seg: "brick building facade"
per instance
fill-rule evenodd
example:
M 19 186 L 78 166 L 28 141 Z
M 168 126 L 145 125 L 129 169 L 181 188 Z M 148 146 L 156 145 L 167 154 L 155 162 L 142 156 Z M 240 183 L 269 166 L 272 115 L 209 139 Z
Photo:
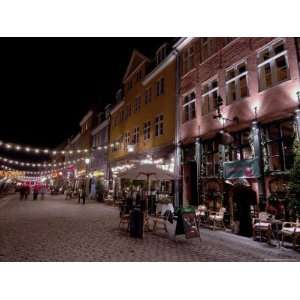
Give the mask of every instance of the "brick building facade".
M 293 155 L 292 148 L 297 131 L 298 100 L 297 93 L 300 89 L 296 39 L 292 38 L 183 38 L 175 46 L 180 56 L 179 96 L 180 100 L 180 142 L 182 150 L 183 205 L 205 203 L 210 209 L 218 209 L 222 206 L 227 207 L 233 221 L 235 213 L 234 187 L 237 182 L 241 182 L 237 175 L 227 173 L 234 168 L 244 172 L 240 177 L 245 185 L 249 185 L 256 194 L 257 202 L 262 209 L 268 206 L 268 199 L 275 194 L 284 197 L 287 186 L 286 176 L 291 168 Z M 259 176 L 254 176 L 253 172 L 245 175 L 257 163 Z M 247 162 L 247 167 L 241 167 Z

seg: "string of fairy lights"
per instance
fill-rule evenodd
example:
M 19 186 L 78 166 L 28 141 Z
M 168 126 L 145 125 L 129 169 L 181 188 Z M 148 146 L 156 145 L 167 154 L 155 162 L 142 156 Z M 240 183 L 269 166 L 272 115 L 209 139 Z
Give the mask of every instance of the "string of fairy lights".
M 1 168 L 6 171 L 10 171 L 23 173 L 31 175 L 36 175 L 37 177 L 41 176 L 50 175 L 54 173 L 58 173 L 61 172 L 66 169 L 70 167 L 71 166 L 67 166 L 44 171 L 29 171 L 25 170 L 21 171 L 21 170 L 9 167 L 5 165 L 0 165 Z
M 24 166 L 38 168 L 42 167 L 43 168 L 51 167 L 64 166 L 70 164 L 74 164 L 80 161 L 83 161 L 89 158 L 85 157 L 79 158 L 78 159 L 70 160 L 62 162 L 52 163 L 34 163 L 22 161 L 14 160 L 4 157 L 0 156 L 0 161 L 2 161 L 6 163 L 11 165 Z
M 12 159 L 8 157 L 0 156 L 0 162 L 4 163 L 0 166 L 2 170 L 12 171 L 19 172 L 23 172 L 26 174 L 36 176 L 46 176 L 55 173 L 60 172 L 71 165 L 77 163 L 81 161 L 85 161 L 89 160 L 89 157 L 83 157 L 75 159 L 65 161 L 61 162 L 35 162 L 23 161 Z M 48 156 L 69 155 L 77 155 L 81 154 L 90 155 L 94 151 L 99 151 L 103 150 L 106 151 L 110 148 L 115 148 L 113 147 L 119 146 L 120 142 L 117 142 L 95 147 L 87 148 L 75 148 L 68 150 L 57 150 L 45 148 L 39 148 L 15 143 L 7 142 L 0 140 L 0 149 L 4 150 L 7 152 L 11 151 L 23 153 L 40 155 L 44 156 Z M 43 168 L 43 171 L 31 171 L 20 169 L 25 167 L 38 168 Z
M 2 141 L 0 141 L 0 149 L 11 150 L 19 152 L 36 154 L 51 155 L 57 155 L 61 154 L 64 155 L 66 154 L 71 155 L 75 154 L 86 153 L 97 150 L 107 150 L 110 145 L 111 149 L 119 144 L 119 142 L 112 143 L 109 145 L 105 145 L 96 147 L 88 148 L 79 148 L 68 150 L 53 150 L 45 148 L 39 148 L 21 145 L 20 144 L 10 143 Z

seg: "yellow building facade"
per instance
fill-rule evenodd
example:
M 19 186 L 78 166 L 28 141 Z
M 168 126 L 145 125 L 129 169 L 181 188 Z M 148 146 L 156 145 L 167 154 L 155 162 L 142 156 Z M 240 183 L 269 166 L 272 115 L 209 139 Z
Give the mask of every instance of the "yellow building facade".
M 176 126 L 176 61 L 174 53 L 168 53 L 165 44 L 156 53 L 155 59 L 151 60 L 136 50 L 133 51 L 132 55 L 122 82 L 122 95 L 116 105 L 111 109 L 109 160 L 113 176 L 116 178 L 119 171 L 124 171 L 129 165 L 133 166 L 146 159 L 159 162 L 160 166 L 171 173 L 174 171 L 175 130 Z M 168 191 L 173 190 L 168 183 Z
M 136 50 L 134 50 L 123 80 L 123 94 L 121 99 L 111 111 L 111 115 L 110 138 L 111 144 L 109 148 L 109 160 L 113 164 L 121 160 L 142 157 L 145 155 L 152 155 L 156 156 L 157 151 L 161 151 L 167 147 L 171 149 L 174 145 L 175 133 L 175 117 L 176 111 L 175 78 L 176 70 L 175 57 L 171 54 L 163 59 L 150 72 L 146 73 L 151 63 L 149 59 Z

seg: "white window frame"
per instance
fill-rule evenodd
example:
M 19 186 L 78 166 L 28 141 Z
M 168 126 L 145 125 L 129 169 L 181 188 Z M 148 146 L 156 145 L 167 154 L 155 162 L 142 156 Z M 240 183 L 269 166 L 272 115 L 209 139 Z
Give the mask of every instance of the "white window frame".
M 140 129 L 139 127 L 135 127 L 133 130 L 132 140 L 132 144 L 136 145 L 137 144 L 139 143 L 140 139 Z
M 182 102 L 183 100 L 183 123 L 187 122 L 191 120 L 196 119 L 197 116 L 196 111 L 196 101 L 197 97 L 196 95 L 196 91 L 193 89 L 183 95 Z M 193 93 L 195 94 L 195 98 L 186 103 L 184 101 L 185 97 L 191 95 Z M 195 111 L 195 118 L 192 118 L 191 115 L 191 104 L 194 103 Z M 185 119 L 185 109 L 188 105 L 188 115 L 189 115 L 188 119 Z
M 143 134 L 144 132 L 144 141 L 149 140 L 151 137 L 151 121 L 148 121 L 144 123 Z
M 130 143 L 130 132 L 128 131 L 129 132 L 125 132 L 124 137 L 124 150 L 127 150 L 127 147 Z
M 263 91 L 269 88 L 271 88 L 277 85 L 290 79 L 290 71 L 289 73 L 290 68 L 288 58 L 288 52 L 286 48 L 287 42 L 286 44 L 286 39 L 283 38 L 279 38 L 274 40 L 266 46 L 257 51 L 257 68 L 259 84 L 259 91 Z M 278 80 L 277 78 L 277 74 L 276 59 L 280 57 L 284 56 L 286 61 L 287 67 L 287 78 L 283 80 Z M 271 86 L 267 87 L 266 85 L 265 78 L 262 71 L 261 70 L 266 64 L 270 64 L 271 72 L 271 79 L 272 83 Z M 275 55 L 274 52 L 274 46 L 281 42 L 285 45 L 284 46 L 285 50 Z M 262 62 L 259 62 L 260 55 L 266 50 L 267 49 L 268 49 L 271 56 L 270 58 Z
M 160 136 L 164 134 L 164 115 L 162 114 L 160 114 L 155 117 L 154 127 L 155 131 L 155 135 L 156 137 Z M 158 129 L 156 132 L 156 128 L 158 128 Z M 162 121 L 161 119 L 162 116 Z
M 193 69 L 195 64 L 194 61 L 194 56 L 195 52 L 194 49 L 194 45 L 190 45 L 190 46 L 186 48 L 183 52 L 183 74 L 185 74 L 192 70 Z
M 243 59 L 226 69 L 225 68 L 225 73 L 226 97 L 226 104 L 228 105 L 234 102 L 239 101 L 245 98 L 249 97 L 249 91 L 248 72 L 248 68 L 247 59 Z M 233 69 L 236 71 L 238 66 L 242 64 L 244 63 L 246 67 L 246 71 L 240 74 L 239 74 L 232 78 L 228 80 L 226 80 L 226 74 Z M 246 76 L 247 90 L 247 96 L 243 97 L 241 97 L 240 82 L 240 80 L 239 79 L 244 76 Z M 229 85 L 229 84 L 234 81 L 235 83 L 236 99 L 233 101 L 229 102 L 230 100 L 228 99 Z
M 219 83 L 218 76 L 215 76 L 210 79 L 202 83 L 202 91 L 205 90 L 203 89 L 205 85 L 210 85 L 216 80 L 218 84 L 218 86 L 212 89 L 207 92 L 204 93 L 202 92 L 201 99 L 201 115 L 203 116 L 208 114 L 214 111 L 216 109 L 209 110 L 205 115 L 204 112 L 202 110 L 204 99 L 207 96 L 209 96 L 209 105 L 211 101 L 211 96 L 216 90 L 218 97 L 219 95 Z

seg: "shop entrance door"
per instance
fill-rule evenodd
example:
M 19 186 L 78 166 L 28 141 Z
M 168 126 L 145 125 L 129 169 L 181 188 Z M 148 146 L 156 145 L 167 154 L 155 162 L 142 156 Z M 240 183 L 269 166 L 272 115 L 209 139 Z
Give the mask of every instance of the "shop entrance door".
M 238 234 L 243 236 L 250 237 L 252 236 L 252 224 L 251 209 L 251 205 L 256 205 L 256 192 L 251 189 L 251 187 L 240 185 L 233 187 L 233 200 L 235 209 L 234 210 L 235 221 L 238 221 L 239 227 Z

